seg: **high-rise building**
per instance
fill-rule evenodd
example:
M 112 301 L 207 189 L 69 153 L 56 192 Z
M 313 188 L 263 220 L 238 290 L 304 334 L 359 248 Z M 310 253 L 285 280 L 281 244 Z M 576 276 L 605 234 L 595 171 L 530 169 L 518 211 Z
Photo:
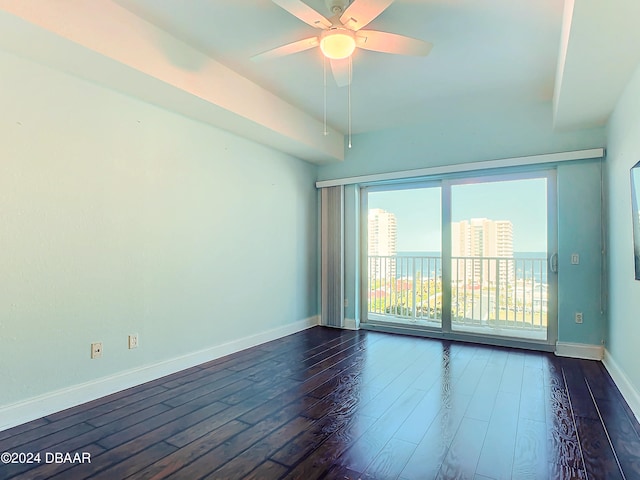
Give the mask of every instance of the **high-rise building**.
M 501 261 L 502 258 L 513 258 L 513 226 L 511 222 L 506 220 L 492 220 L 485 218 L 476 218 L 452 223 L 452 269 L 454 280 L 472 282 L 479 284 L 495 283 L 498 279 L 502 282 L 513 279 L 514 265 L 512 261 Z M 465 259 L 464 257 L 481 257 L 487 260 Z M 455 257 L 463 257 L 462 259 L 455 259 Z
M 386 258 L 375 258 L 370 261 L 369 270 L 369 274 L 378 277 L 382 275 L 393 278 L 395 277 L 395 273 L 396 263 L 395 258 L 388 258 L 396 256 L 397 229 L 396 218 L 394 214 L 378 208 L 369 210 L 368 219 L 368 255 L 371 257 L 388 257 Z

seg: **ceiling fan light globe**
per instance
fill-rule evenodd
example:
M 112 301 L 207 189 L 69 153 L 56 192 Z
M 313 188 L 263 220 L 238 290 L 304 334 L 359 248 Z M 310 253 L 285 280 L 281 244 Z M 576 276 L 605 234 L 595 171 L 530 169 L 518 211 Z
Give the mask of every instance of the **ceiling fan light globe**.
M 343 59 L 349 57 L 354 52 L 356 45 L 355 37 L 352 31 L 345 29 L 334 29 L 323 32 L 320 41 L 320 48 L 325 57 L 332 59 Z

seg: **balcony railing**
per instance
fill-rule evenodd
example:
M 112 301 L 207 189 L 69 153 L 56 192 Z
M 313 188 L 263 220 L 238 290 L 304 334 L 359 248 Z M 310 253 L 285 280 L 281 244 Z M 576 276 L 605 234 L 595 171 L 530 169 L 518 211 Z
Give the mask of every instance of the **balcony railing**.
M 515 329 L 546 332 L 547 322 L 547 297 L 546 258 L 482 257 L 453 257 L 451 263 L 451 317 L 453 329 L 466 330 L 480 327 L 498 329 Z M 442 315 L 442 258 L 433 256 L 368 256 L 368 310 L 370 314 L 412 322 L 440 322 Z

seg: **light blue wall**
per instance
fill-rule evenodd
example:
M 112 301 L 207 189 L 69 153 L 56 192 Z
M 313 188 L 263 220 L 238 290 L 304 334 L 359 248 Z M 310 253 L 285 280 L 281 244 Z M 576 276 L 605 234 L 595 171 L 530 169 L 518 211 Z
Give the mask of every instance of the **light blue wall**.
M 0 406 L 145 366 L 302 321 L 317 314 L 317 195 L 314 185 L 316 167 L 216 129 L 0 51 L 0 146 L 0 366 Z M 103 341 L 105 354 L 101 360 L 89 359 L 90 342 Z M 127 334 L 139 333 L 140 348 L 127 350 Z
M 430 118 L 429 112 L 425 112 L 425 121 L 418 125 L 399 126 L 394 129 L 357 135 L 353 136 L 353 147 L 346 150 L 345 161 L 320 167 L 318 174 L 320 180 L 424 168 L 428 167 L 540 154 L 604 147 L 606 142 L 604 127 L 580 131 L 558 132 L 553 131 L 551 104 L 547 102 L 537 103 L 522 111 L 498 110 L 490 103 L 478 105 L 476 109 L 467 109 L 457 114 L 461 107 L 453 104 L 447 117 Z
M 392 130 L 356 135 L 353 140 L 353 148 L 347 151 L 345 163 L 321 166 L 317 175 L 323 180 L 416 169 L 443 165 L 593 148 L 605 147 L 605 127 L 572 132 L 556 132 L 552 130 L 551 105 L 547 103 L 534 104 L 528 111 L 496 110 L 491 104 L 483 103 L 463 116 L 455 116 L 460 107 L 453 106 L 446 118 L 433 119 L 417 126 L 403 126 Z M 601 303 L 602 264 L 601 219 L 601 162 L 597 160 L 558 165 L 558 243 L 559 262 L 558 341 L 601 346 L 605 329 Z M 580 265 L 570 265 L 571 253 L 579 253 L 581 257 Z M 584 314 L 584 324 L 576 325 L 574 315 L 578 311 Z M 347 271 L 347 284 L 355 280 L 355 273 Z M 355 221 L 352 212 L 346 210 L 347 223 Z M 357 300 L 346 292 L 349 305 Z
M 602 264 L 602 217 L 601 160 L 596 161 L 574 162 L 559 165 L 557 171 L 558 195 L 558 320 L 558 340 L 562 342 L 598 345 L 603 343 L 605 332 L 605 321 L 602 294 Z M 583 313 L 583 324 L 575 324 L 575 312 Z M 571 264 L 571 256 L 574 252 L 579 255 L 580 263 L 576 265 Z
M 630 176 L 630 168 L 640 160 L 640 65 L 619 101 L 609 123 L 606 167 L 607 215 L 608 230 L 607 252 L 608 306 L 607 351 L 611 361 L 619 370 L 620 376 L 617 380 L 623 390 L 627 386 L 627 393 L 635 391 L 628 399 L 640 418 L 640 281 L 634 280 L 634 260 L 631 203 Z

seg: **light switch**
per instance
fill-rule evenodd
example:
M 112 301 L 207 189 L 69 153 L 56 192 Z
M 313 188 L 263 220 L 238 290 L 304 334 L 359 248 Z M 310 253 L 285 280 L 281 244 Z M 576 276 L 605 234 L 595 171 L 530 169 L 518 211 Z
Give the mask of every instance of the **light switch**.
M 580 257 L 578 253 L 573 253 L 571 256 L 571 264 L 574 265 L 578 265 L 580 262 Z

